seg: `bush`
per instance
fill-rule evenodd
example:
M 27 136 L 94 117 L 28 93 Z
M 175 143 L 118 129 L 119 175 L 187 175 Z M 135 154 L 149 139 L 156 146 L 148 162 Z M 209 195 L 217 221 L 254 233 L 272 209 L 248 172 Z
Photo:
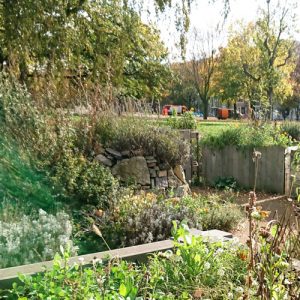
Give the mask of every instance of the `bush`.
M 165 200 L 152 193 L 142 193 L 138 195 L 128 194 L 122 197 L 115 205 L 112 209 L 102 212 L 99 217 L 98 212 L 92 208 L 83 214 L 88 215 L 87 222 L 83 227 L 88 227 L 91 217 L 101 231 L 106 240 L 110 242 L 111 247 L 129 246 L 152 242 L 166 239 L 171 236 L 172 221 L 180 222 L 186 220 L 191 227 L 198 227 L 197 221 L 193 217 L 193 212 L 187 207 L 180 205 L 180 200 L 177 198 Z M 178 203 L 178 205 L 173 204 Z
M 110 147 L 119 151 L 140 151 L 147 156 L 154 156 L 162 162 L 167 162 L 171 165 L 181 164 L 188 158 L 188 146 L 182 139 L 178 132 L 175 131 L 168 128 L 163 128 L 152 125 L 143 119 L 133 118 L 128 118 L 108 119 L 104 117 L 101 117 L 97 124 L 96 133 L 99 139 L 106 147 Z
M 300 126 L 299 122 L 283 122 L 280 127 L 280 128 L 282 132 L 287 134 L 293 139 L 299 141 L 300 139 Z
M 62 186 L 65 193 L 66 197 L 80 205 L 87 204 L 92 204 L 100 208 L 105 208 L 109 207 L 110 202 L 113 198 L 119 186 L 117 181 L 111 174 L 110 170 L 100 164 L 96 161 L 90 161 L 81 155 L 69 150 L 70 151 L 65 151 L 64 156 L 59 160 L 54 168 L 53 173 L 54 174 L 53 179 L 57 186 Z
M 217 178 L 214 184 L 214 187 L 221 190 L 227 189 L 232 190 L 236 190 L 238 186 L 237 187 L 237 183 L 235 179 L 236 178 L 230 177 L 221 177 Z
M 173 116 L 168 118 L 167 121 L 167 125 L 174 129 L 195 129 L 197 128 L 197 124 L 196 120 L 194 116 L 191 112 L 187 112 L 183 114 L 182 117 Z
M 218 230 L 229 231 L 234 230 L 244 217 L 244 215 L 238 205 L 228 202 L 227 199 L 223 199 L 216 195 L 211 195 L 207 197 L 204 197 L 200 195 L 197 195 L 193 197 L 186 197 L 182 199 L 182 205 L 189 208 L 190 210 L 194 212 L 194 218 L 200 223 L 203 230 L 220 229 Z
M 23 206 L 17 208 L 22 209 L 17 213 L 12 214 L 13 207 L 9 204 L 3 206 L 0 215 L 0 268 L 4 268 L 43 261 L 51 260 L 59 250 L 60 246 L 69 247 L 72 254 L 76 254 L 76 249 L 73 247 L 71 239 L 72 229 L 71 223 L 67 214 L 62 211 L 58 212 L 54 215 L 48 214 L 44 211 L 40 209 L 37 215 L 33 213 L 30 215 L 23 215 Z
M 281 132 L 279 128 L 274 128 L 274 126 L 267 124 L 262 124 L 258 125 L 252 124 L 247 125 L 249 126 L 239 126 L 221 131 L 219 134 L 209 135 L 209 134 L 200 140 L 202 145 L 217 149 L 221 149 L 227 146 L 235 146 L 239 148 L 249 147 L 254 148 L 254 147 L 275 146 L 281 146 L 285 147 L 291 145 L 292 141 L 289 137 Z
M 95 251 L 103 248 L 100 240 L 94 235 L 86 234 L 86 228 L 92 229 L 92 224 L 95 224 L 101 231 L 106 240 L 110 241 L 110 246 L 114 248 L 122 246 L 129 246 L 162 240 L 170 238 L 171 234 L 172 222 L 175 221 L 178 223 L 184 221 L 191 227 L 207 230 L 211 229 L 230 230 L 234 229 L 243 218 L 243 214 L 237 205 L 225 202 L 216 197 L 190 196 L 182 198 L 176 198 L 164 199 L 152 193 L 142 193 L 138 195 L 127 194 L 119 199 L 110 210 L 100 211 L 92 207 L 82 211 L 85 222 L 81 222 L 81 226 L 78 230 L 81 235 L 81 243 L 90 242 L 90 251 Z M 91 249 L 93 244 L 96 249 Z

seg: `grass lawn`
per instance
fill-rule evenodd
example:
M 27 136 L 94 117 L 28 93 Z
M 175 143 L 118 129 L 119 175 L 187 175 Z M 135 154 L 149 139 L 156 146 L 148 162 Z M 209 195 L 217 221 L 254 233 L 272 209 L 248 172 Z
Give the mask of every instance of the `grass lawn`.
M 197 127 L 198 130 L 202 136 L 209 134 L 215 135 L 219 133 L 220 131 L 229 129 L 235 126 L 242 126 L 246 123 L 244 123 L 240 121 L 199 121 Z

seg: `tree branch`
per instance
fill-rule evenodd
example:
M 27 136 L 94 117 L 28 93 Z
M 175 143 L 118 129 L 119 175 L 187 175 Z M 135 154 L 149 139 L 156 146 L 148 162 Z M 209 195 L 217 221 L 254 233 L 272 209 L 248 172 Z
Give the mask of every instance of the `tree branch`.
M 284 62 L 280 64 L 279 64 L 275 67 L 279 68 L 285 66 L 290 58 L 292 57 L 292 50 L 291 47 L 288 51 L 288 54 L 284 60 Z
M 247 64 L 243 64 L 243 70 L 245 74 L 246 75 L 252 79 L 257 82 L 260 81 L 261 77 L 259 76 L 260 77 L 255 77 L 254 75 L 249 72 Z

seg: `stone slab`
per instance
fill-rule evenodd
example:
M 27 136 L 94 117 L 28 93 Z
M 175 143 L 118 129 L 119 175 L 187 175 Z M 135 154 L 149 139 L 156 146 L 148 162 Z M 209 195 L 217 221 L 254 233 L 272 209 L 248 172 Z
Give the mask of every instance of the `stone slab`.
M 110 148 L 106 148 L 105 151 L 109 154 L 113 156 L 114 158 L 118 159 L 122 159 L 122 154 L 120 152 Z
M 111 160 L 104 155 L 102 154 L 100 154 L 96 156 L 95 159 L 97 161 L 102 164 L 106 166 L 111 167 L 113 164 L 112 160 Z

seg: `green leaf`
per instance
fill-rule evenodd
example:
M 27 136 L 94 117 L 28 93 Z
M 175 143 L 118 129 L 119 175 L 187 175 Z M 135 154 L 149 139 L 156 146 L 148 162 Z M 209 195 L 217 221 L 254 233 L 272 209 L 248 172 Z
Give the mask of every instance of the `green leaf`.
M 126 297 L 128 293 L 127 288 L 125 285 L 125 284 L 122 283 L 120 286 L 119 290 L 119 294 L 124 297 Z

